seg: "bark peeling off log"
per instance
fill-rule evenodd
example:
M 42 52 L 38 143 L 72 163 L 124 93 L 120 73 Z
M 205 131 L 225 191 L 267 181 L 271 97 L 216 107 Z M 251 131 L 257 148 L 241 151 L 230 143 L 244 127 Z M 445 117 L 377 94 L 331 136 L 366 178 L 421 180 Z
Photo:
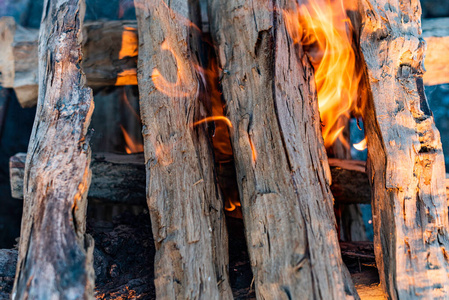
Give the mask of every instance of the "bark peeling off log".
M 424 94 L 422 80 L 422 65 L 425 43 L 421 37 L 420 18 L 421 11 L 418 0 L 407 1 L 391 0 L 362 0 L 360 11 L 363 20 L 361 32 L 361 48 L 366 62 L 368 79 L 371 90 L 372 98 L 368 103 L 365 115 L 365 121 L 368 140 L 369 176 L 372 185 L 373 213 L 376 258 L 382 284 L 392 299 L 438 299 L 447 297 L 449 293 L 448 232 L 448 212 L 445 191 L 444 162 L 439 132 L 436 128 Z
M 174 0 L 167 2 L 161 0 L 153 1 L 135 0 L 140 40 L 138 67 L 138 76 L 145 151 L 145 161 L 147 173 L 147 199 L 152 221 L 153 232 L 157 250 L 155 260 L 155 280 L 157 299 L 232 299 L 228 276 L 227 236 L 224 219 L 222 198 L 214 179 L 213 158 L 206 128 L 202 125 L 193 127 L 192 124 L 204 115 L 205 110 L 198 98 L 199 77 L 194 68 L 196 60 L 189 41 L 196 32 L 189 19 L 197 4 L 193 1 L 181 0 Z M 151 76 L 158 70 L 159 75 L 152 80 Z M 156 82 L 162 84 L 156 88 Z M 160 91 L 165 89 L 165 94 Z
M 19 256 L 13 294 L 13 299 L 88 299 L 93 298 L 94 277 L 92 263 L 93 241 L 90 236 L 85 236 L 85 215 L 87 203 L 86 198 L 90 182 L 90 150 L 85 138 L 93 108 L 92 93 L 90 89 L 85 87 L 85 77 L 80 69 L 81 51 L 81 29 L 84 12 L 84 2 L 77 0 L 47 0 L 44 4 L 44 13 L 41 24 L 39 48 L 39 97 L 36 117 L 30 141 L 25 171 L 24 188 L 24 208 L 19 249 Z
M 268 2 L 264 1 L 251 2 L 210 0 L 210 10 L 211 32 L 218 45 L 217 51 L 223 72 L 222 77 L 223 96 L 227 103 L 228 115 L 235 127 L 231 134 L 249 251 L 254 275 L 257 297 L 261 299 L 343 299 L 347 296 L 345 291 L 357 298 L 349 278 L 345 279 L 347 273 L 341 259 L 332 207 L 332 199 L 325 170 L 328 166 L 321 133 L 312 68 L 299 47 L 294 46 L 287 33 L 280 9 L 288 9 L 285 1 Z

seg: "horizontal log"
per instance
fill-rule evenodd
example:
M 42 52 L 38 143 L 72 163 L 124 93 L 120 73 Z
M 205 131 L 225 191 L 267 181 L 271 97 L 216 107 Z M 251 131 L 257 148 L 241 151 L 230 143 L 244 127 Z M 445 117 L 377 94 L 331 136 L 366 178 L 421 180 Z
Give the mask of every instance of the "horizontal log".
M 92 200 L 94 199 L 114 203 L 141 204 L 145 205 L 145 172 L 143 154 L 122 155 L 110 153 L 97 153 L 92 155 L 91 169 L 92 171 L 92 180 L 87 197 Z M 19 153 L 10 158 L 10 177 L 12 198 L 23 199 L 23 181 L 26 153 Z
M 137 85 L 136 72 L 137 50 L 138 45 L 137 40 L 136 21 L 106 21 L 85 22 L 83 29 L 83 58 L 82 66 L 87 78 L 87 84 L 91 87 L 95 87 L 111 85 Z M 12 17 L 2 17 L 0 21 L 0 85 L 7 88 L 14 88 L 20 104 L 24 107 L 31 107 L 36 105 L 38 90 L 38 38 L 39 30 L 22 27 L 16 24 Z
M 426 85 L 435 85 L 449 83 L 449 18 L 438 18 L 436 19 L 424 19 L 422 22 L 423 36 L 427 43 L 427 49 L 425 59 L 425 64 L 426 72 L 423 77 L 424 83 Z
M 349 160 L 345 160 L 330 158 L 329 161 L 332 177 L 332 182 L 331 189 L 335 199 L 335 202 L 345 204 L 371 204 L 371 188 L 365 171 L 366 165 L 365 161 Z M 446 193 L 449 205 L 449 172 L 446 175 Z
M 104 202 L 138 204 L 145 204 L 145 174 L 143 154 L 124 155 L 109 153 L 93 153 L 91 168 L 92 170 L 92 181 L 88 196 L 89 199 L 96 199 Z M 332 183 L 331 188 L 336 203 L 347 204 L 371 204 L 371 190 L 365 170 L 366 163 L 363 161 L 335 159 L 331 158 L 329 161 L 332 177 Z M 23 175 L 24 165 L 26 157 L 26 153 L 18 153 L 10 158 L 10 178 L 12 194 L 12 198 L 23 199 Z M 446 174 L 446 191 L 449 204 L 449 174 Z
M 343 204 L 371 204 L 371 190 L 368 178 L 365 171 L 366 163 L 363 161 L 329 158 L 329 162 L 332 178 L 331 190 L 336 202 Z
M 89 86 L 94 87 L 112 85 L 136 85 L 136 63 L 138 51 L 137 40 L 136 21 L 109 21 L 105 22 L 98 21 L 94 22 L 86 22 L 84 29 L 84 57 L 83 68 L 86 74 Z M 38 30 L 26 28 L 16 25 L 13 19 L 8 17 L 2 17 L 0 21 L 0 85 L 9 88 L 14 88 L 18 99 L 23 107 L 35 106 L 38 92 L 37 79 L 37 48 Z M 423 34 L 427 43 L 427 52 L 425 62 L 426 72 L 423 78 L 425 85 L 433 85 L 449 83 L 449 58 L 447 54 L 449 50 L 449 18 L 440 18 L 436 19 L 424 19 L 422 24 Z

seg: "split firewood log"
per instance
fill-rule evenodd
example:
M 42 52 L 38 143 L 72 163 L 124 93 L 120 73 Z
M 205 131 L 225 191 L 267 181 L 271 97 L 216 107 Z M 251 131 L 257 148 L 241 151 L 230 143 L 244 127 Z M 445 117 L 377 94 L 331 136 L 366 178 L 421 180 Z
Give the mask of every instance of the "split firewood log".
M 152 221 L 153 233 L 156 246 L 155 269 L 155 285 L 158 299 L 232 299 L 228 276 L 228 250 L 222 198 L 215 179 L 213 155 L 208 135 L 207 122 L 194 127 L 193 124 L 206 116 L 206 108 L 200 100 L 200 77 L 197 71 L 198 63 L 196 55 L 201 55 L 197 45 L 198 33 L 196 17 L 198 14 L 198 1 L 174 0 L 165 2 L 161 0 L 151 1 L 135 0 L 139 37 L 138 78 L 145 153 L 145 164 L 147 172 L 147 200 Z
M 86 197 L 90 182 L 90 149 L 86 139 L 86 135 L 93 109 L 92 89 L 85 87 L 85 77 L 81 70 L 80 62 L 82 58 L 81 45 L 81 32 L 84 13 L 84 2 L 77 0 L 45 0 L 41 24 L 39 42 L 39 96 L 36 117 L 30 141 L 24 176 L 24 206 L 19 247 L 19 255 L 12 299 L 93 299 L 94 273 L 92 264 L 93 256 L 93 239 L 85 234 L 85 217 L 87 205 Z
M 108 85 L 137 85 L 136 72 L 137 50 L 138 46 L 136 26 L 136 21 L 103 21 L 87 22 L 83 27 L 83 39 L 82 43 L 84 59 L 82 65 L 87 77 L 87 84 L 91 87 L 96 87 Z M 7 88 L 14 88 L 18 100 L 22 107 L 31 107 L 36 105 L 38 96 L 38 29 L 25 28 L 16 24 L 12 17 L 2 17 L 0 21 L 0 64 L 0 85 Z
M 282 10 L 292 8 L 286 1 L 255 1 L 251 2 L 210 0 L 209 16 L 211 33 L 217 45 L 217 56 L 222 70 L 221 79 L 223 94 L 227 107 L 227 115 L 234 126 L 231 135 L 248 247 L 255 280 L 256 296 L 261 299 L 297 298 L 308 299 L 345 299 L 348 293 L 357 298 L 351 281 L 345 279 L 346 270 L 341 259 L 332 205 L 332 197 L 328 183 L 328 165 L 322 138 L 314 86 L 313 71 L 300 46 L 294 45 L 287 32 Z
M 379 0 L 362 0 L 359 9 L 362 20 L 360 43 L 366 65 L 367 83 L 369 87 L 370 98 L 366 106 L 364 121 L 368 142 L 368 173 L 372 188 L 374 237 L 376 260 L 382 284 L 390 299 L 445 299 L 449 293 L 448 228 L 448 210 L 445 189 L 444 159 L 440 137 L 426 99 L 422 78 L 425 43 L 421 36 L 420 19 L 421 11 L 419 1 Z

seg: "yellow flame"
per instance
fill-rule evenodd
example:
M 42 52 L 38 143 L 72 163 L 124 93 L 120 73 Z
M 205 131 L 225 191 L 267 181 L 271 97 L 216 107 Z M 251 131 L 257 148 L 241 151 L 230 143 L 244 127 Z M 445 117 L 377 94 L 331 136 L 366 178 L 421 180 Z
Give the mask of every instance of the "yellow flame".
M 345 145 L 349 146 L 342 133 L 345 124 L 351 113 L 357 113 L 357 100 L 359 85 L 362 74 L 356 67 L 356 56 L 352 46 L 352 26 L 346 14 L 343 0 L 315 0 L 299 6 L 297 11 L 283 11 L 287 29 L 294 43 L 301 44 L 310 58 L 315 71 L 315 79 L 321 120 L 323 125 L 322 132 L 326 148 L 330 147 L 337 138 Z
M 225 122 L 228 127 L 232 128 L 232 124 L 230 120 L 226 117 L 222 116 L 210 116 L 212 117 L 207 117 L 198 121 L 194 123 L 193 122 L 193 126 L 196 126 L 203 123 L 207 122 L 216 121 L 220 121 L 220 120 Z
M 362 151 L 366 149 L 367 147 L 367 141 L 366 136 L 362 141 L 358 143 L 353 145 L 355 149 L 360 150 L 358 151 Z

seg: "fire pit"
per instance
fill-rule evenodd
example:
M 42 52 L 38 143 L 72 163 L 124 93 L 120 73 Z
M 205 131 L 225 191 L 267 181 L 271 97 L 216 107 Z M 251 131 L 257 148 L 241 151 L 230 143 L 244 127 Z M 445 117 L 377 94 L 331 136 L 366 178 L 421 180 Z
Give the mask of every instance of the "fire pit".
M 21 27 L 11 18 L 0 19 L 0 49 L 7 59 L 0 60 L 1 82 L 4 87 L 13 88 L 22 107 L 38 106 L 27 154 L 17 154 L 10 159 L 12 197 L 25 200 L 18 251 L 2 252 L 9 265 L 17 260 L 12 299 L 90 298 L 107 299 L 162 299 L 193 298 L 220 299 L 285 298 L 354 299 L 383 294 L 392 299 L 445 298 L 449 291 L 447 186 L 441 140 L 424 92 L 424 84 L 440 83 L 441 76 L 423 74 L 426 42 L 422 36 L 420 4 L 416 1 L 370 0 L 358 1 L 327 0 L 256 2 L 171 0 L 121 2 L 119 13 L 135 8 L 137 20 L 84 21 L 84 2 L 79 0 L 45 1 L 40 31 Z M 374 241 L 368 243 L 360 205 L 371 204 Z M 432 58 L 443 53 L 436 48 L 432 27 L 425 32 Z M 367 162 L 352 160 L 351 151 L 366 151 Z M 367 136 L 356 143 L 349 139 L 355 128 Z M 113 96 L 104 96 L 106 86 L 115 86 Z M 6 286 L 11 290 L 13 278 L 9 267 Z M 428 58 L 430 69 L 440 63 Z M 442 36 L 437 45 L 445 45 L 447 38 Z

